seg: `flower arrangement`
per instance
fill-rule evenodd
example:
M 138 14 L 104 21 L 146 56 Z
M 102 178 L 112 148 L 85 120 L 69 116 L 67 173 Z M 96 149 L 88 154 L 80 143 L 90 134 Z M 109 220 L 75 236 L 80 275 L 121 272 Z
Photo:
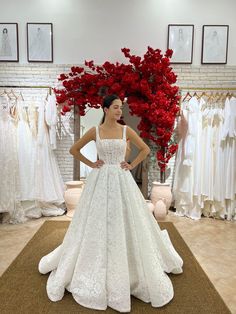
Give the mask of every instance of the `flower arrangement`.
M 156 157 L 161 171 L 164 172 L 169 160 L 177 150 L 177 145 L 172 139 L 173 130 L 176 116 L 179 111 L 178 101 L 179 103 L 178 87 L 173 85 L 176 81 L 177 77 L 170 66 L 170 59 L 172 55 L 172 50 L 168 49 L 163 56 L 160 49 L 155 49 L 148 47 L 147 51 L 142 58 L 138 56 L 130 54 L 130 49 L 125 48 L 121 49 L 124 55 L 128 60 L 128 64 L 120 63 L 111 63 L 107 61 L 103 64 L 98 66 L 94 65 L 94 61 L 85 61 L 85 67 L 73 66 L 69 74 L 61 74 L 59 80 L 62 84 L 62 89 L 55 89 L 58 104 L 62 104 L 61 114 L 64 114 L 76 106 L 80 115 L 85 115 L 86 107 L 100 108 L 104 92 L 107 94 L 117 94 L 123 101 L 126 96 L 131 115 L 136 115 L 141 118 L 138 128 L 140 131 L 140 136 L 154 142 L 157 146 Z

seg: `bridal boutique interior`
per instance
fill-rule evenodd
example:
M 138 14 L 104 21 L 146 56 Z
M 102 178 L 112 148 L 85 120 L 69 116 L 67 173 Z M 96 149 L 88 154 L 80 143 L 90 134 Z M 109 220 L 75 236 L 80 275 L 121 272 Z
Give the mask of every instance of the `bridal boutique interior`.
M 193 281 L 192 296 L 177 292 L 171 304 L 175 305 L 179 298 L 184 306 L 176 309 L 164 307 L 157 310 L 164 313 L 209 313 L 208 306 L 212 305 L 212 313 L 236 313 L 236 263 L 236 45 L 236 24 L 235 20 L 236 4 L 234 0 L 186 1 L 136 0 L 128 1 L 103 0 L 95 1 L 32 1 L 0 0 L 3 8 L 0 13 L 0 260 L 0 309 L 1 313 L 39 313 L 43 307 L 50 313 L 60 313 L 60 302 L 52 305 L 46 295 L 44 279 L 37 272 L 37 263 L 23 258 L 28 256 L 46 253 L 45 247 L 51 243 L 56 246 L 62 227 L 70 223 L 74 212 L 74 204 L 78 201 L 92 169 L 81 162 L 74 161 L 69 153 L 70 147 L 92 127 L 100 124 L 103 114 L 102 109 L 86 108 L 86 115 L 74 115 L 74 110 L 64 113 L 57 102 L 54 90 L 62 87 L 58 79 L 62 73 L 69 73 L 72 66 L 84 67 L 84 60 L 93 60 L 98 66 L 108 60 L 112 62 L 127 62 L 119 51 L 124 47 L 129 47 L 133 54 L 143 56 L 148 46 L 158 48 L 164 53 L 171 43 L 176 45 L 176 53 L 172 58 L 171 66 L 177 78 L 175 85 L 179 87 L 180 111 L 176 117 L 174 135 L 178 144 L 178 150 L 169 161 L 165 174 L 165 184 L 170 189 L 172 197 L 167 214 L 159 215 L 153 203 L 152 212 L 158 222 L 173 224 L 182 240 L 179 250 L 189 249 L 185 256 L 183 274 L 187 274 L 189 282 L 178 283 L 176 278 L 175 287 L 191 286 L 191 272 L 200 269 L 196 277 L 202 279 Z M 132 174 L 145 199 L 150 201 L 154 182 L 159 182 L 161 177 L 156 158 L 156 146 L 149 140 L 150 155 L 137 167 L 132 170 Z M 130 114 L 129 104 L 124 101 L 123 122 L 139 133 L 140 117 Z M 94 163 L 97 159 L 96 142 L 91 141 L 80 151 Z M 147 313 L 152 308 L 141 308 L 136 304 L 132 308 L 133 313 Z M 132 144 L 128 162 L 132 161 L 139 150 Z M 226 306 L 220 310 L 214 307 L 217 299 Z M 183 37 L 188 35 L 189 26 L 194 35 L 183 42 Z M 207 35 L 209 25 L 213 28 L 212 41 Z M 13 292 L 22 290 L 21 279 L 25 283 L 23 295 Z M 204 287 L 199 284 L 205 275 L 208 281 Z M 36 291 L 38 295 L 29 295 L 25 291 Z M 30 280 L 22 276 L 28 272 Z M 201 290 L 206 294 L 198 298 Z M 45 232 L 47 226 L 43 223 L 52 223 Z M 171 239 L 175 240 L 175 234 L 170 234 Z M 79 309 L 74 307 L 70 312 L 75 312 Z M 173 26 L 182 28 L 172 31 Z M 207 294 L 212 289 L 213 295 Z M 187 60 L 176 60 L 181 57 Z M 188 56 L 188 46 L 191 51 Z

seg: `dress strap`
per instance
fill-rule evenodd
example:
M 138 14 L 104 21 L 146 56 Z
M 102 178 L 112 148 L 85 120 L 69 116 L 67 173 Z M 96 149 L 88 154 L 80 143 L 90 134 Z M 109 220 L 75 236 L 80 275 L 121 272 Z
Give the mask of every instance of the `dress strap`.
M 99 132 L 99 128 L 100 127 L 96 126 L 96 141 L 100 139 Z
M 124 125 L 123 128 L 123 140 L 127 141 L 126 140 L 126 125 Z

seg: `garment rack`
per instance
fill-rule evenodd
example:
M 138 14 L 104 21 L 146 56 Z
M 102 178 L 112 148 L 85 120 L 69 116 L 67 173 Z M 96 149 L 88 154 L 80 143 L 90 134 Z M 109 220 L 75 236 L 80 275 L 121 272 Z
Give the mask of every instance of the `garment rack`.
M 198 92 L 205 91 L 224 91 L 222 92 L 229 91 L 236 91 L 236 87 L 197 87 L 193 86 L 195 87 L 188 86 L 190 87 L 180 86 L 179 89 L 179 94 L 181 97 L 182 98 L 183 95 L 181 94 L 191 91 L 200 91 Z M 180 108 L 181 106 L 182 100 L 181 98 L 180 101 Z M 181 114 L 181 112 L 178 112 L 180 113 L 176 116 L 180 116 Z
M 29 88 L 34 89 L 34 88 L 39 89 L 49 89 L 49 93 L 51 96 L 52 92 L 52 88 L 51 86 L 47 86 L 41 85 L 43 86 L 36 85 L 38 86 L 34 85 L 24 85 L 26 86 L 22 85 L 18 86 L 14 85 L 0 85 L 0 88 L 18 88 L 16 89 L 21 88 L 25 89 Z
M 179 90 L 181 91 L 190 90 L 194 90 L 198 91 L 196 90 L 203 91 L 201 90 L 217 91 L 232 91 L 236 90 L 236 87 L 230 87 L 232 88 L 228 87 L 181 87 L 180 85 Z

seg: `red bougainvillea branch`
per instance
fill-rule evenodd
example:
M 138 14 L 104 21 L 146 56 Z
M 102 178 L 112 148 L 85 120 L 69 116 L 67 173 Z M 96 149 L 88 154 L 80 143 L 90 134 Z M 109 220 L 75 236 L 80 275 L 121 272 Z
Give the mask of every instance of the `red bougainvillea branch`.
M 117 94 L 123 101 L 126 96 L 131 115 L 135 115 L 141 118 L 138 128 L 140 132 L 140 136 L 154 142 L 157 146 L 156 158 L 161 171 L 165 171 L 167 165 L 169 160 L 177 150 L 177 145 L 172 140 L 172 136 L 176 115 L 179 111 L 178 101 L 179 103 L 178 87 L 173 85 L 176 81 L 177 77 L 170 66 L 170 59 L 172 55 L 172 50 L 168 49 L 163 56 L 160 50 L 149 47 L 143 57 L 132 55 L 130 53 L 130 49 L 126 48 L 120 49 L 128 60 L 128 64 L 106 62 L 99 66 L 94 65 L 94 61 L 85 61 L 85 67 L 73 66 L 68 74 L 61 74 L 59 80 L 62 84 L 62 88 L 55 89 L 58 104 L 63 104 L 61 113 L 64 114 L 72 109 L 73 106 L 77 106 L 79 114 L 83 116 L 87 107 L 100 108 L 104 92 L 107 94 Z

